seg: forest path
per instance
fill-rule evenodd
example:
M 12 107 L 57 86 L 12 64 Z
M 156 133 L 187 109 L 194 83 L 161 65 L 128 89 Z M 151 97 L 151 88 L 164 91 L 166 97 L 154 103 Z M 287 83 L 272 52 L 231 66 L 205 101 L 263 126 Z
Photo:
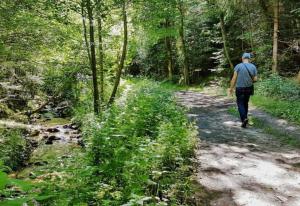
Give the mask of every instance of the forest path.
M 199 129 L 199 135 L 201 139 L 201 143 L 197 151 L 197 160 L 199 164 L 197 175 L 198 182 L 210 191 L 216 192 L 216 198 L 210 202 L 212 206 L 300 206 L 300 150 L 282 143 L 279 139 L 278 135 L 271 134 L 265 130 L 254 126 L 246 129 L 242 129 L 238 118 L 228 112 L 231 107 L 235 106 L 234 100 L 219 96 L 213 95 L 203 92 L 181 91 L 176 94 L 179 102 L 189 109 L 188 114 L 191 119 L 195 121 Z M 287 134 L 293 138 L 300 138 L 300 130 L 298 126 L 292 125 L 282 120 L 277 119 L 259 110 L 252 108 L 250 113 L 255 117 L 266 123 L 272 123 L 272 127 L 282 134 Z

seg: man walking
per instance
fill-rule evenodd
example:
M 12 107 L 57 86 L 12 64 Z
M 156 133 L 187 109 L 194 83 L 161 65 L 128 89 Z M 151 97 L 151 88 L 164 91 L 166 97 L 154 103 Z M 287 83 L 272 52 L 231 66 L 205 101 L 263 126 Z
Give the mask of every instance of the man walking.
M 246 128 L 248 123 L 248 105 L 250 97 L 250 96 L 254 94 L 254 85 L 253 85 L 257 80 L 257 69 L 255 65 L 251 63 L 250 64 L 251 54 L 249 53 L 244 53 L 242 57 L 242 63 L 238 64 L 234 69 L 234 73 L 233 77 L 231 81 L 230 94 L 233 95 L 234 89 L 236 89 L 237 105 L 242 123 L 241 127 Z

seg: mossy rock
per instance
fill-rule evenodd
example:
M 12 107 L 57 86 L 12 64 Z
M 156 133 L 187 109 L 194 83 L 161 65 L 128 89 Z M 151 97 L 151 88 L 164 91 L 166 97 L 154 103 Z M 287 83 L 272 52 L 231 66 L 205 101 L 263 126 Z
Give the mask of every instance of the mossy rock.
M 3 103 L 0 103 L 0 118 L 6 118 L 14 114 L 14 112 L 10 109 L 9 109 L 7 105 Z

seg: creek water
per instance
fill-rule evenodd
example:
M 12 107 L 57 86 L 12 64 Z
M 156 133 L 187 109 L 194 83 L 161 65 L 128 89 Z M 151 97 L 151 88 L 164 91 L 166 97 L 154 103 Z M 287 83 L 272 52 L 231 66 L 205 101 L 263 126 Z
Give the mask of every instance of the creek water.
M 24 129 L 27 131 L 24 137 L 31 145 L 31 155 L 29 160 L 25 163 L 23 168 L 18 171 L 14 172 L 10 175 L 11 177 L 24 179 L 31 178 L 43 170 L 45 171 L 48 167 L 52 167 L 62 158 L 66 158 L 71 155 L 74 150 L 77 150 L 84 146 L 81 136 L 81 132 L 77 125 L 71 123 L 69 119 L 58 118 L 54 118 L 50 120 L 42 120 L 32 124 L 26 124 L 10 120 L 0 120 L 0 127 L 10 129 Z

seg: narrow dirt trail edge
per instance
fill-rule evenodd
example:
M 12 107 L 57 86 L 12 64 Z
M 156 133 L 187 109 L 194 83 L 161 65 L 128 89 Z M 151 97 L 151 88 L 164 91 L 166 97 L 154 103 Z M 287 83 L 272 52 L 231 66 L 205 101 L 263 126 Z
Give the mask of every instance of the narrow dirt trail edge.
M 199 164 L 197 175 L 198 182 L 210 191 L 214 191 L 222 193 L 214 200 L 212 200 L 211 205 L 216 206 L 300 206 L 300 150 L 281 144 L 277 137 L 271 135 L 266 133 L 261 129 L 253 127 L 246 129 L 240 128 L 240 123 L 238 118 L 229 114 L 228 109 L 236 104 L 233 101 L 219 96 L 214 96 L 204 93 L 187 91 L 185 92 L 178 92 L 176 95 L 180 103 L 189 109 L 188 114 L 191 119 L 195 121 L 199 129 L 199 135 L 201 139 L 201 143 L 197 152 L 197 160 Z M 300 137 L 299 128 L 287 125 L 282 126 L 288 128 L 293 128 L 293 134 L 295 138 Z M 251 115 L 256 116 L 256 113 L 264 117 L 263 112 L 253 111 Z M 273 118 L 275 127 L 277 127 L 276 119 Z

